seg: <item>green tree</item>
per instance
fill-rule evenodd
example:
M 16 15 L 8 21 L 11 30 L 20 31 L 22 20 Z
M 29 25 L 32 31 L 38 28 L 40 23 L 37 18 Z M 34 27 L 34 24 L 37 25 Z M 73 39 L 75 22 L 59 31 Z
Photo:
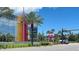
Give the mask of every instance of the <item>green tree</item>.
M 49 30 L 45 33 L 50 34 L 51 32 Z
M 57 34 L 60 35 L 63 33 L 60 31 L 59 30 Z
M 55 29 L 51 29 L 51 33 L 54 33 Z
M 74 41 L 75 43 L 76 39 L 76 36 L 72 34 L 69 36 L 69 41 Z
M 8 22 L 9 22 L 10 19 L 11 20 L 15 20 L 16 16 L 14 14 L 14 10 L 9 8 L 10 7 L 0 7 L 0 17 L 6 18 L 7 21 L 8 19 Z M 9 29 L 9 23 L 8 23 L 8 30 L 7 28 L 8 31 Z
M 7 41 L 8 42 L 14 42 L 15 41 L 15 37 L 9 33 L 7 35 L 6 33 Z
M 6 42 L 6 36 L 3 34 L 2 33 L 1 40 L 2 42 Z
M 29 12 L 31 13 L 27 14 L 27 18 L 28 24 L 32 24 L 32 22 L 37 25 L 39 25 L 43 24 L 43 20 L 42 22 L 43 18 L 35 12 Z
M 15 18 L 14 11 L 15 10 L 8 8 L 10 7 L 0 7 L 0 17 L 3 17 L 8 19 L 9 20 L 13 20 Z
M 46 32 L 47 34 L 54 33 L 54 31 L 56 30 L 52 29 L 50 30 L 49 30 Z
M 1 38 L 2 34 L 0 31 L 0 42 L 2 39 Z
M 76 41 L 79 42 L 79 32 L 76 36 Z
M 40 34 L 42 33 L 38 33 L 38 40 L 41 41 L 46 41 L 44 34 L 45 33 Z
M 41 33 L 38 33 L 38 41 L 42 41 L 42 37 Z
M 31 25 L 31 29 L 30 27 L 31 31 L 31 41 L 33 46 L 33 41 L 35 38 L 36 36 L 37 38 L 37 34 L 34 33 L 37 33 L 38 24 L 39 25 L 43 24 L 42 19 L 43 21 L 43 18 L 35 12 L 31 12 L 25 16 L 28 18 L 26 18 L 27 20 L 29 25 Z M 33 29 L 36 28 L 36 30 Z M 35 26 L 34 27 L 34 25 L 35 25 Z M 34 38 L 34 36 L 35 36 L 35 37 Z

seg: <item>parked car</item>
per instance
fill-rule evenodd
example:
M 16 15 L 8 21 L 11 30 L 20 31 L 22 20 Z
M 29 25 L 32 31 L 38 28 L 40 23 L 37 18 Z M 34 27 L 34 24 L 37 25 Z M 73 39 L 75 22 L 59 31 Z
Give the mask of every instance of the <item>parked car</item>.
M 64 39 L 59 41 L 61 42 L 59 43 L 64 44 L 69 44 L 69 43 L 68 39 Z

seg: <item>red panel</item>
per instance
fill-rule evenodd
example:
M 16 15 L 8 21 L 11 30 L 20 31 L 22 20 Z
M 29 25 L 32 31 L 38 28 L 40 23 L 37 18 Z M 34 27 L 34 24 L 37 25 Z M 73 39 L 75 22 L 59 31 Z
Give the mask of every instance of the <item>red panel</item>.
M 28 25 L 25 19 L 23 22 L 23 41 L 27 41 L 28 39 Z

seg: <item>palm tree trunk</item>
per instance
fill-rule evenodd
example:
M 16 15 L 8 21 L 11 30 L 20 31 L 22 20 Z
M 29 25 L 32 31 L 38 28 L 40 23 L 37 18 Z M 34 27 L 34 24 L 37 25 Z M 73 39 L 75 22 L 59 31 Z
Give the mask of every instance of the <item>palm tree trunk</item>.
M 38 42 L 38 26 L 36 26 L 36 38 Z
M 31 43 L 33 47 L 33 41 L 34 37 L 32 36 L 34 36 L 33 32 L 34 24 L 32 22 L 31 27 Z

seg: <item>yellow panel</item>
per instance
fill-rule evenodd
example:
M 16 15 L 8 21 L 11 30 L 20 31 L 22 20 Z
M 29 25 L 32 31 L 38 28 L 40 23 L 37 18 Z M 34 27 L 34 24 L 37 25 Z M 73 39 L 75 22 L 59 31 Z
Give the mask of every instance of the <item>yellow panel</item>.
M 23 18 L 22 20 L 23 17 L 22 16 L 18 16 L 17 19 L 18 20 L 17 27 L 17 41 L 22 41 L 23 39 Z

